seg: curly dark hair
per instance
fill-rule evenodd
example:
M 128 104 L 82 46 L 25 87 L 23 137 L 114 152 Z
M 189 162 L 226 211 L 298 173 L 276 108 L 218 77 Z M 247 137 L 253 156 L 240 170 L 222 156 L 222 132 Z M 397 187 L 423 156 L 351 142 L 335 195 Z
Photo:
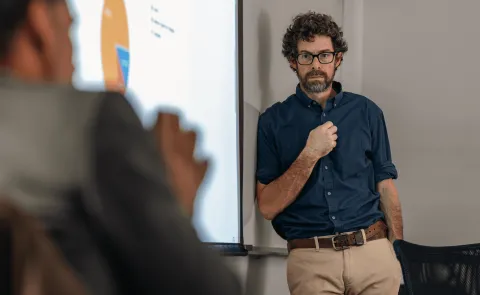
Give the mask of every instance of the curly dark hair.
M 307 42 L 317 35 L 327 36 L 332 39 L 333 47 L 335 52 L 347 53 L 348 49 L 348 45 L 346 41 L 343 37 L 343 31 L 335 22 L 331 16 L 310 11 L 309 12 L 297 15 L 293 20 L 293 23 L 290 25 L 285 34 L 283 40 L 282 52 L 285 58 L 289 61 L 296 60 L 298 53 L 298 42 L 302 40 Z

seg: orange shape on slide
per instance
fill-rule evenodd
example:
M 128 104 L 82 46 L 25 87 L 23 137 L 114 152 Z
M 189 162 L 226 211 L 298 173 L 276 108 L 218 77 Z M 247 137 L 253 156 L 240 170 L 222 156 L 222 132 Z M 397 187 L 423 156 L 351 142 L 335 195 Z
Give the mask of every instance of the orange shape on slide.
M 101 44 L 102 64 L 104 75 L 105 87 L 109 90 L 119 91 L 124 93 L 128 85 L 129 65 L 130 56 L 129 47 L 129 40 L 127 14 L 125 5 L 123 0 L 105 0 L 102 13 Z

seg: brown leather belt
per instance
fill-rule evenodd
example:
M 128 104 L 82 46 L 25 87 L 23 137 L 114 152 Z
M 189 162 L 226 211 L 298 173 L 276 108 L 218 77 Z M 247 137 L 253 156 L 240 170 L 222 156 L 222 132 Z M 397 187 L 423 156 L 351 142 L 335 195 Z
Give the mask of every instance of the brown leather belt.
M 360 246 L 365 244 L 364 236 L 362 230 L 348 234 L 340 234 L 335 236 L 331 238 L 318 238 L 318 248 L 328 248 L 336 250 L 344 250 L 349 248 L 353 246 Z M 367 242 L 380 239 L 387 237 L 387 228 L 386 224 L 382 221 L 378 221 L 365 230 L 365 235 Z M 297 239 L 288 241 L 288 251 L 299 248 L 317 248 L 315 239 Z

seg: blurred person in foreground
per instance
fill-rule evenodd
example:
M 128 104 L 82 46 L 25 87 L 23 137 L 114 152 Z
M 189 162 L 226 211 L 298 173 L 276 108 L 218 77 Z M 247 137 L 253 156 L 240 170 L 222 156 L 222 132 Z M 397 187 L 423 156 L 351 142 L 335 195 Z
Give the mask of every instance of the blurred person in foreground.
M 395 255 L 391 242 L 403 238 L 403 229 L 401 207 L 394 181 L 397 177 L 397 171 L 392 161 L 386 125 L 382 111 L 374 102 L 363 96 L 344 91 L 341 84 L 333 80 L 348 48 L 342 31 L 330 16 L 313 12 L 296 16 L 283 38 L 283 54 L 299 81 L 295 93 L 282 102 L 274 104 L 261 115 L 258 123 L 257 164 L 257 195 L 259 208 L 266 219 L 270 220 L 277 233 L 288 241 L 289 254 L 287 266 L 287 281 L 293 295 L 334 294 L 390 295 L 398 294 L 401 277 L 400 265 Z
M 72 72 L 72 45 L 68 35 L 72 20 L 65 0 L 0 0 L 0 143 L 0 191 L 25 212 L 40 219 L 70 264 L 92 294 L 241 294 L 241 289 L 233 273 L 222 264 L 219 257 L 202 245 L 190 223 L 196 192 L 204 177 L 207 165 L 194 161 L 193 154 L 196 139 L 194 133 L 180 131 L 178 117 L 173 115 L 159 115 L 154 138 L 144 130 L 138 118 L 127 101 L 121 94 L 113 92 L 84 92 L 75 90 L 71 84 Z

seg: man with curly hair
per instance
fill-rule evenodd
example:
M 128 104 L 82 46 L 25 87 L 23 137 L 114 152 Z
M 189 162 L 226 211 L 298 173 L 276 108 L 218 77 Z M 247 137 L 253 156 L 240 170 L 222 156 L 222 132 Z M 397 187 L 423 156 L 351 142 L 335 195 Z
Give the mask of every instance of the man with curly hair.
M 393 180 L 397 178 L 397 171 L 392 161 L 385 120 L 381 109 L 369 99 L 360 95 L 343 91 L 342 85 L 333 79 L 349 47 L 343 37 L 343 32 L 330 16 L 313 12 L 296 16 L 283 38 L 283 53 L 299 80 L 296 92 L 284 101 L 273 105 L 260 116 L 258 128 L 257 159 L 257 199 L 260 210 L 265 218 L 272 221 L 272 225 L 278 234 L 288 241 L 289 255 L 287 267 L 287 280 L 292 295 L 329 294 L 355 294 L 374 295 L 398 294 L 401 278 L 401 269 L 392 247 L 391 241 L 403 238 L 401 207 Z

